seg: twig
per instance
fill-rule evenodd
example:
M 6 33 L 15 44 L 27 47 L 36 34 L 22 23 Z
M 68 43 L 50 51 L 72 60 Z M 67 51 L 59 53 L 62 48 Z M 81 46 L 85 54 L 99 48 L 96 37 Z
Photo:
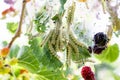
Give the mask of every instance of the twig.
M 20 37 L 22 25 L 22 23 L 24 16 L 25 7 L 27 2 L 25 1 L 27 0 L 23 0 L 22 9 L 20 19 L 19 25 L 17 30 L 14 36 L 8 45 L 8 48 L 12 48 L 11 47 L 13 43 L 17 38 L 18 37 Z

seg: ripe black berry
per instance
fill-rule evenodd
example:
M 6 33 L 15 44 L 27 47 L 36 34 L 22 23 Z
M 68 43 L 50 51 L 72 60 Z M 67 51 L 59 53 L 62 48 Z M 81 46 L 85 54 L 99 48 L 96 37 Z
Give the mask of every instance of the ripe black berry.
M 94 41 L 95 45 L 101 46 L 105 46 L 108 42 L 109 40 L 107 36 L 107 35 L 102 32 L 100 32 L 94 35 Z
M 105 51 L 106 46 L 100 47 L 96 45 L 94 45 L 93 50 L 93 52 L 96 54 L 100 54 L 104 49 Z

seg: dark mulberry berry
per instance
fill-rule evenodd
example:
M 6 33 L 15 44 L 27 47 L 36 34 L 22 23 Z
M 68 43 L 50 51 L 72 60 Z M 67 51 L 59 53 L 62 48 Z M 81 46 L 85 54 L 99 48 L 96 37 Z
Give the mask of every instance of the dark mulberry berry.
M 96 54 L 98 54 L 102 53 L 103 50 L 105 50 L 106 46 L 104 46 L 100 47 L 96 45 L 93 47 L 93 52 Z
M 94 73 L 92 72 L 90 67 L 88 66 L 84 66 L 81 71 L 81 74 L 84 79 L 85 80 L 95 80 Z
M 104 46 L 108 43 L 109 39 L 108 39 L 107 35 L 102 32 L 100 32 L 94 35 L 94 42 L 95 44 L 100 46 Z

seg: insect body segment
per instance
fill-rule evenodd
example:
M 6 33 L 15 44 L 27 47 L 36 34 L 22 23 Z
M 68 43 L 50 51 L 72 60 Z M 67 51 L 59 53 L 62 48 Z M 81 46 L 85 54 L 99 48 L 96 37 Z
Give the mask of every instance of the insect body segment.
M 70 46 L 68 45 L 66 48 L 66 63 L 68 67 L 71 63 L 71 50 L 72 50 Z

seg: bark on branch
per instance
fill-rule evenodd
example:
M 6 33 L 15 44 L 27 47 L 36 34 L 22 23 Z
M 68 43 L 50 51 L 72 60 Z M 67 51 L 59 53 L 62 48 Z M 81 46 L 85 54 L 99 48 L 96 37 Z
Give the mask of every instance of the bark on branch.
M 23 0 L 22 9 L 20 19 L 20 21 L 16 32 L 12 39 L 8 45 L 8 48 L 11 48 L 12 45 L 15 40 L 19 37 L 20 37 L 21 33 L 22 24 L 24 16 L 25 8 L 27 2 L 25 1 L 27 0 Z

